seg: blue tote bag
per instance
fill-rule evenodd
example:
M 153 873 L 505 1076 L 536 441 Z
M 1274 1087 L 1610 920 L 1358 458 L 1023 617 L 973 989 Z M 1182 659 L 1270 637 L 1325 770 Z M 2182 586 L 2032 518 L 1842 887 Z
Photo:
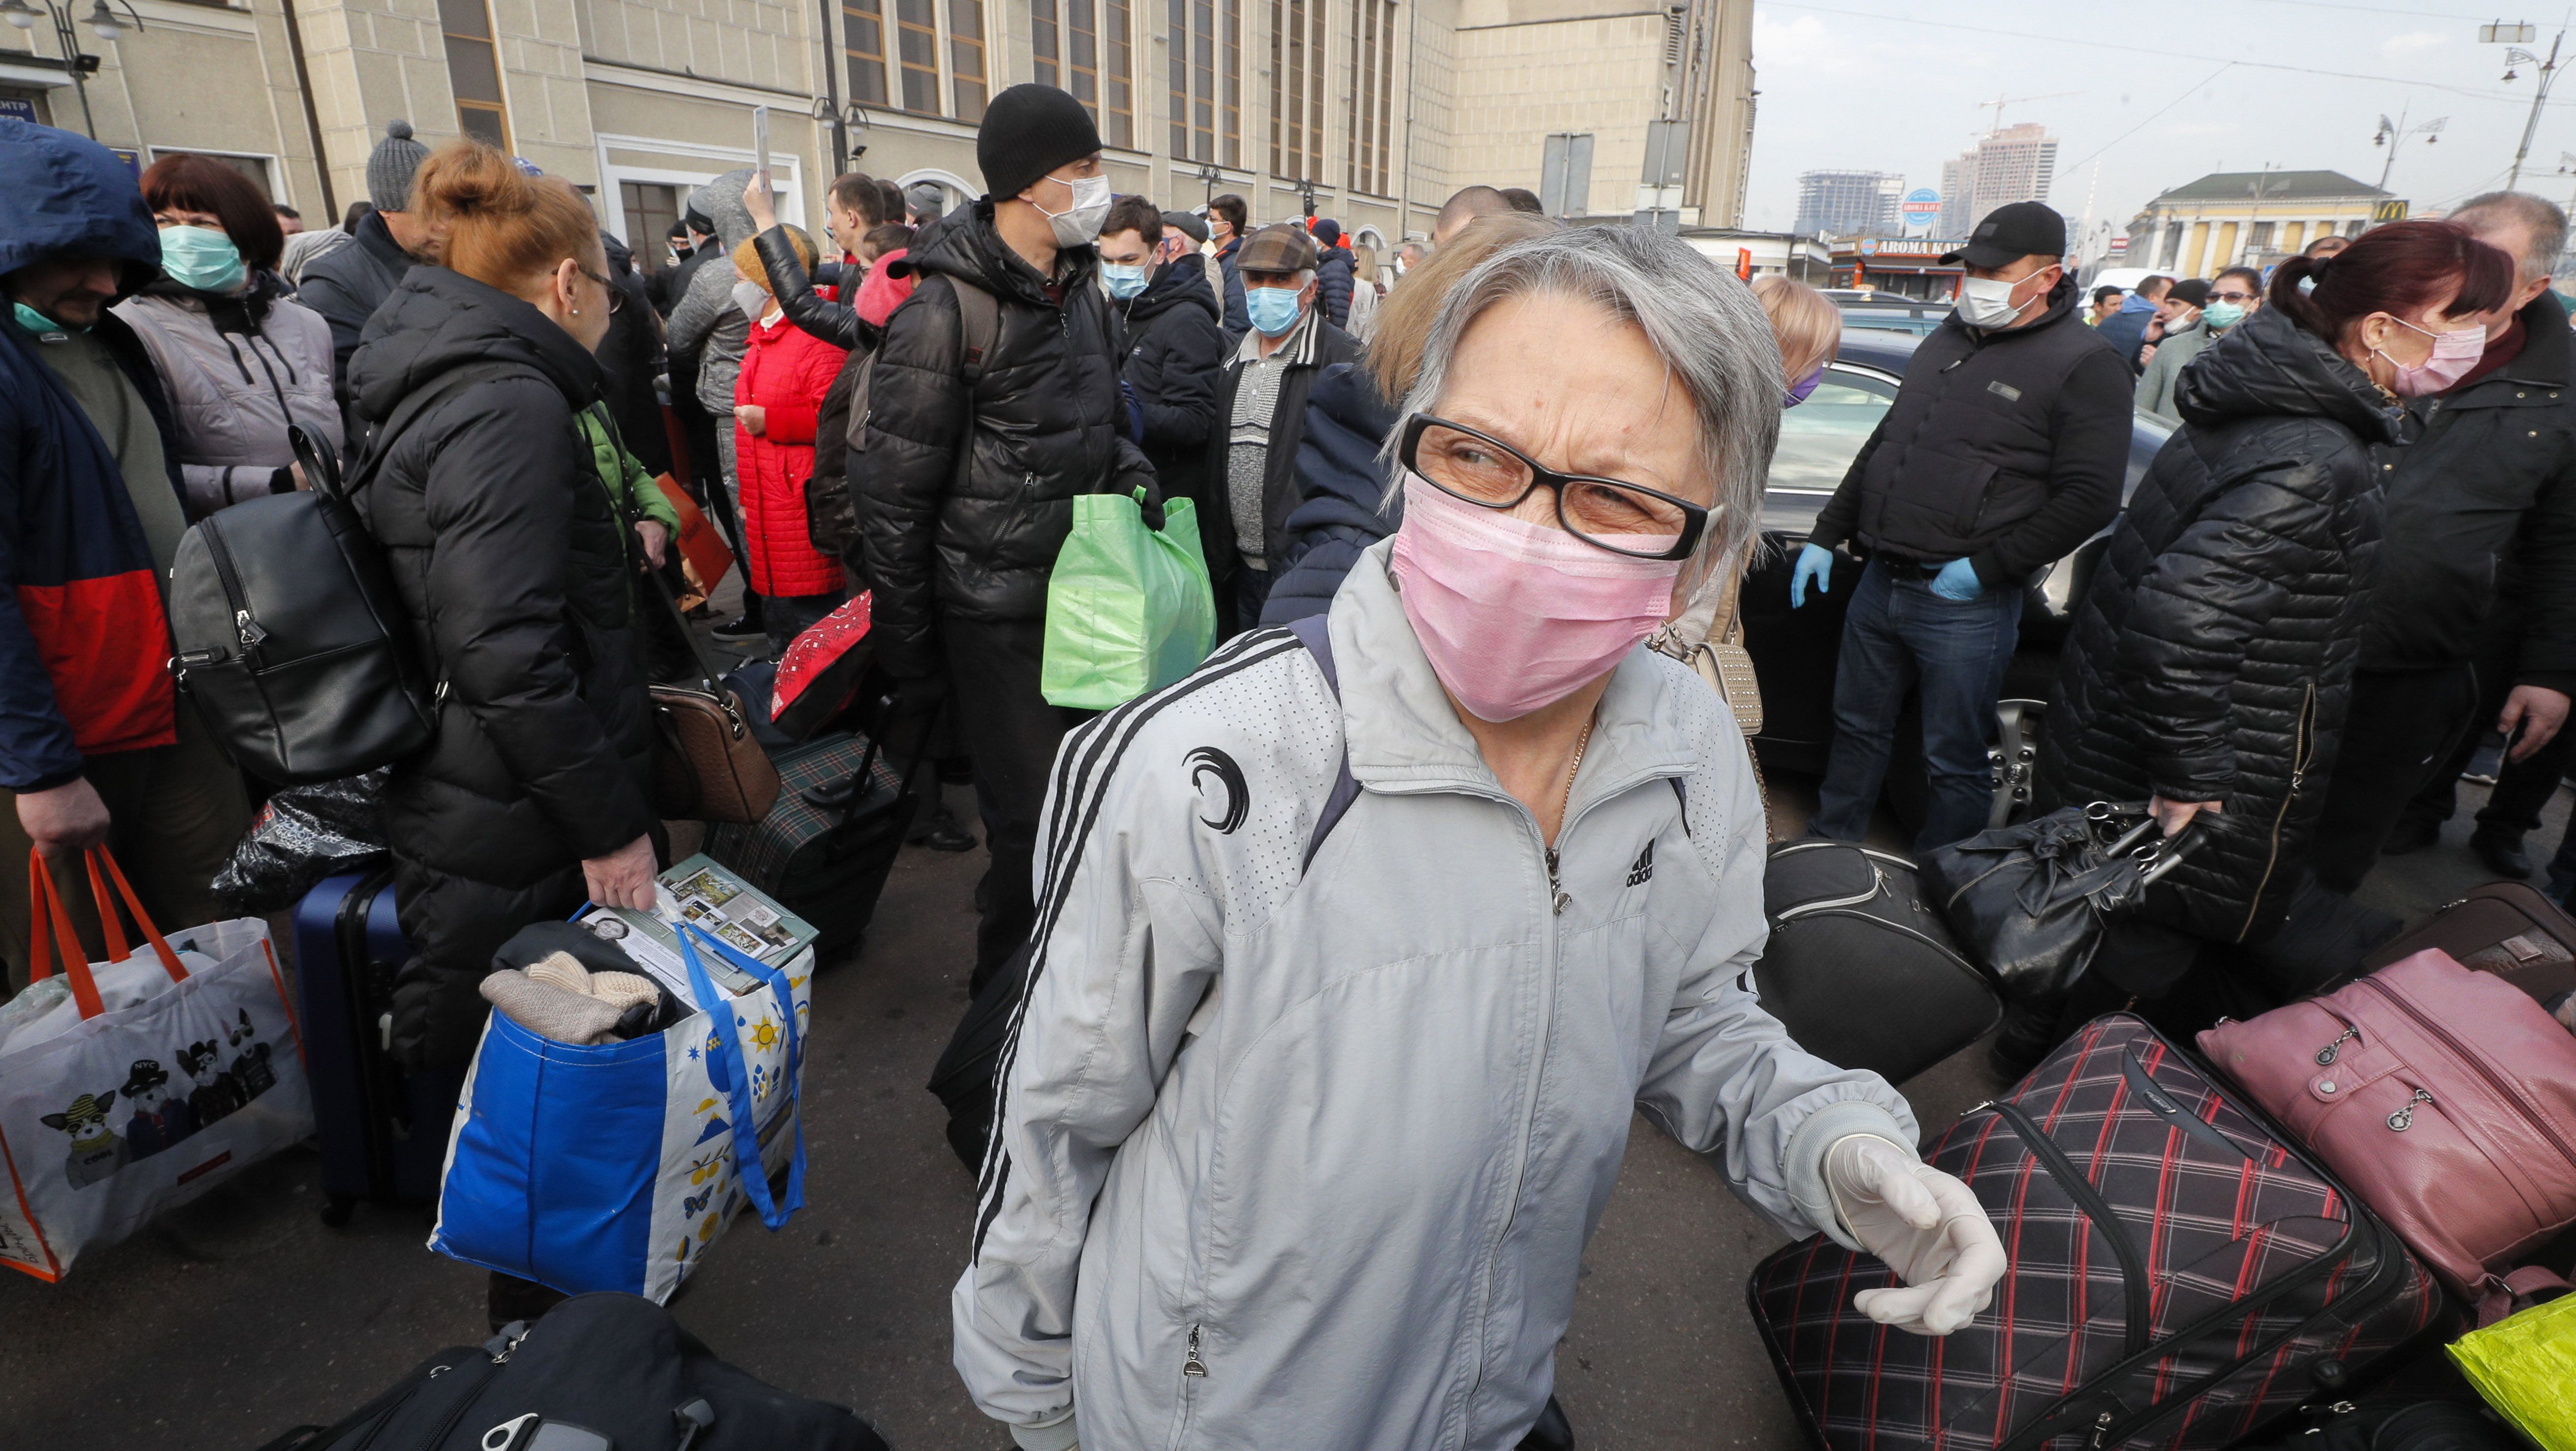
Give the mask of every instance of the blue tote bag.
M 490 1015 L 452 1130 L 431 1248 L 452 1258 L 575 1293 L 619 1290 L 663 1302 L 682 1284 L 739 1207 L 747 1205 L 774 1231 L 802 1204 L 806 1159 L 797 1104 L 813 959 L 811 949 L 774 968 L 686 924 L 679 929 L 680 953 L 700 1009 L 659 1034 L 597 1046 L 547 1040 L 497 1012 Z M 708 976 L 700 950 L 712 951 L 760 985 L 739 995 L 724 993 Z M 784 1191 L 773 1195 L 769 1178 L 784 1171 Z

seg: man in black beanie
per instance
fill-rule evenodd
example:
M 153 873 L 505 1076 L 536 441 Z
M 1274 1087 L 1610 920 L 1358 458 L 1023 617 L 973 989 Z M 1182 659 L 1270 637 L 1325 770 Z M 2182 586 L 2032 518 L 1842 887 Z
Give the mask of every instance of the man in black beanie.
M 959 735 L 973 763 L 991 863 L 975 894 L 980 919 L 973 985 L 979 989 L 1028 936 L 1037 915 L 1032 888 L 1033 853 L 1056 745 L 1077 716 L 1047 704 L 1038 687 L 1049 579 L 1079 495 L 1127 488 L 1151 470 L 1129 435 L 1119 381 L 1123 339 L 1098 280 L 1095 241 L 1112 199 L 1091 114 L 1064 90 L 1025 83 L 1002 91 L 988 104 L 977 142 L 987 195 L 923 228 L 892 272 L 919 278 L 915 294 L 891 316 L 874 361 L 868 412 L 854 426 L 848 471 L 857 523 L 854 566 L 872 585 L 877 660 L 900 684 L 898 718 L 884 729 L 891 750 L 905 751 L 950 691 Z

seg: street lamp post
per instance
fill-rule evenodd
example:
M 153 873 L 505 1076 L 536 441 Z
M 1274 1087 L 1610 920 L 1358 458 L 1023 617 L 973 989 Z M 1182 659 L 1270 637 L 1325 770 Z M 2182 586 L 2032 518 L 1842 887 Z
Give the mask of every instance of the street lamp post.
M 2424 135 L 2427 145 L 2434 144 L 2447 123 L 2447 117 L 2440 117 L 2409 127 L 2405 124 L 2406 112 L 2402 107 L 2400 118 L 2393 123 L 2382 113 L 2372 144 L 2386 147 L 2386 157 L 2377 188 L 2384 193 L 2398 151 L 2409 136 Z
M 24 0 L 0 0 L 0 14 L 20 30 L 32 30 L 40 18 L 52 19 L 59 48 L 81 104 L 85 130 L 96 140 L 95 122 L 86 91 L 86 76 L 96 69 L 96 58 L 81 54 L 71 7 L 75 0 L 43 0 L 42 11 Z M 83 22 L 102 41 L 115 42 L 129 26 L 138 31 L 147 27 L 125 0 L 114 1 L 125 12 L 122 20 L 107 0 L 95 0 Z
M 2529 152 L 2545 100 L 2558 74 L 2558 57 L 2565 34 L 2563 29 L 2553 40 L 2550 52 L 2546 59 L 2519 48 L 2508 48 L 2508 70 L 2503 78 L 2508 83 L 2517 78 L 2512 66 L 2535 63 L 2538 67 L 2534 100 L 2511 167 L 2505 189 L 2512 190 L 2518 182 L 2519 172 Z
M 1206 215 L 1212 205 L 1213 187 L 1224 180 L 1223 174 L 1213 162 L 1202 162 L 1191 175 L 1203 183 L 1203 202 L 1200 211 L 1202 216 Z
M 1317 206 L 1316 197 L 1317 183 L 1310 178 L 1302 178 L 1293 183 L 1300 194 L 1305 219 L 1310 227 L 1317 214 Z

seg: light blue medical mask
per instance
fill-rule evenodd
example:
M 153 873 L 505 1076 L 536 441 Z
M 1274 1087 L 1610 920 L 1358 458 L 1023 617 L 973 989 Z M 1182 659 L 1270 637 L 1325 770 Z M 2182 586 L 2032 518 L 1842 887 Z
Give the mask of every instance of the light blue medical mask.
M 72 330 L 23 303 L 14 303 L 13 308 L 14 319 L 20 327 L 29 333 L 39 335 L 66 335 L 77 332 L 87 332 L 86 328 Z
M 1295 326 L 1301 316 L 1300 289 L 1273 287 L 1254 287 L 1246 289 L 1246 306 L 1252 326 L 1266 337 L 1279 337 Z
M 247 273 L 238 247 L 221 231 L 193 226 L 177 226 L 160 229 L 164 273 L 183 286 L 205 292 L 231 292 L 239 287 Z
M 1144 264 L 1116 264 L 1103 262 L 1101 271 L 1111 297 L 1121 300 L 1131 299 L 1145 290 L 1150 280 L 1149 268 Z

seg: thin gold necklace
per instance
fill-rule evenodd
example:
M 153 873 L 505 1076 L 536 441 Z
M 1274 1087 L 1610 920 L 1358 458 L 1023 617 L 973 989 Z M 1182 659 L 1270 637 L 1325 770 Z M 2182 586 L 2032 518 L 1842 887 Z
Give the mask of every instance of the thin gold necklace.
M 1583 760 L 1594 725 L 1594 718 L 1587 718 L 1577 744 L 1569 770 L 1560 807 L 1559 837 L 1564 828 L 1566 814 L 1570 811 L 1571 792 Z

